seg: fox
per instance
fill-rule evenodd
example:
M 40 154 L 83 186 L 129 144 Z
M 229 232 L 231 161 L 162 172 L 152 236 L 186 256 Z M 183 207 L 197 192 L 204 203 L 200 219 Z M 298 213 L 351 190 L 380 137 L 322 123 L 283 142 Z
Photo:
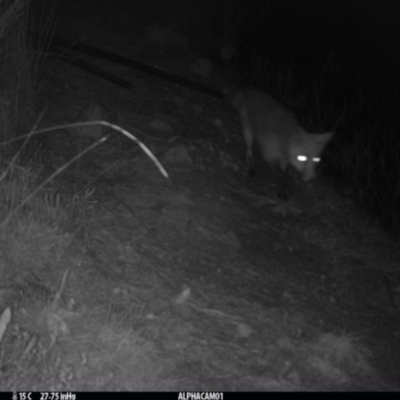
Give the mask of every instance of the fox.
M 288 110 L 280 103 L 267 93 L 262 90 L 250 88 L 246 88 L 227 95 L 226 101 L 232 105 L 239 115 L 242 127 L 242 133 L 246 148 L 246 158 L 249 174 L 255 175 L 253 156 L 254 143 L 256 144 L 263 159 L 270 167 L 277 167 L 286 174 L 292 169 L 297 177 L 303 181 L 308 182 L 316 178 L 316 165 L 320 162 L 323 151 L 334 135 L 334 131 L 318 134 L 308 133 L 301 127 L 295 114 Z

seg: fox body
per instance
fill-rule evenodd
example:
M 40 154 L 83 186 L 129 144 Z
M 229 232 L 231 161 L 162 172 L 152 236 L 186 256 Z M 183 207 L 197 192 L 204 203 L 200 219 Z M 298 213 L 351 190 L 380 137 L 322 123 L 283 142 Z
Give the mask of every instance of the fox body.
M 268 94 L 260 90 L 248 88 L 237 92 L 229 96 L 229 101 L 237 111 L 241 121 L 246 150 L 246 157 L 249 169 L 253 170 L 253 149 L 255 141 L 263 158 L 268 165 L 279 168 L 286 173 L 290 166 L 295 170 L 303 181 L 310 181 L 316 177 L 316 166 L 327 143 L 332 139 L 334 132 L 319 134 L 310 134 L 300 127 L 296 116 Z

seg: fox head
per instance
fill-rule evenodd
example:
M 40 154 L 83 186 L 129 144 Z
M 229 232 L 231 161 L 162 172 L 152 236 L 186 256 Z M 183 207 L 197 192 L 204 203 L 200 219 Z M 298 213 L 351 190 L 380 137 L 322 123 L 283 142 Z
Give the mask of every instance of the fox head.
M 298 174 L 301 179 L 306 182 L 313 180 L 316 176 L 316 168 L 321 159 L 321 156 L 326 146 L 334 135 L 334 132 L 330 132 L 321 134 L 311 134 L 301 130 L 300 134 L 296 138 L 296 140 L 292 142 L 289 151 L 289 164 Z

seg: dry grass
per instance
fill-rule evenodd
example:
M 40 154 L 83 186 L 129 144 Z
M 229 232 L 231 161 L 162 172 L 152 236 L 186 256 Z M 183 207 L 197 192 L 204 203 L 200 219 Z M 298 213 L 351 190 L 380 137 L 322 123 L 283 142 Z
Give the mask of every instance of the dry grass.
M 0 24 L 0 75 L 2 78 L 0 80 L 1 89 L 0 94 L 0 129 L 1 139 L 5 140 L 13 135 L 15 131 L 17 121 L 23 120 L 31 111 L 33 96 L 34 92 L 33 88 L 32 73 L 33 53 L 28 44 L 28 15 L 29 7 L 31 2 L 27 0 L 8 1 L 4 0 L 0 2 L 0 13 L 1 17 Z
M 98 204 L 92 193 L 63 192 L 54 179 L 46 185 L 39 184 L 35 173 L 14 164 L 7 167 L 0 182 L 0 216 L 8 222 L 0 225 L 0 264 L 14 305 L 19 293 L 24 293 L 19 306 L 13 308 L 12 326 L 3 339 L 2 368 L 11 372 L 4 375 L 1 386 L 3 390 L 166 390 L 239 390 L 273 391 L 317 390 L 369 388 L 368 377 L 376 375 L 369 363 L 369 352 L 355 335 L 317 330 L 305 321 L 303 313 L 289 313 L 279 308 L 256 308 L 248 298 L 249 288 L 264 280 L 263 290 L 271 294 L 281 279 L 296 291 L 299 284 L 279 271 L 267 270 L 268 278 L 251 274 L 249 265 L 232 255 L 232 242 L 214 230 L 222 228 L 229 215 L 223 206 L 194 203 L 189 193 L 163 184 L 167 181 L 154 168 L 148 169 L 148 162 L 130 163 L 126 173 L 136 185 L 118 189 L 118 201 L 108 198 Z M 326 225 L 313 229 L 299 224 L 291 230 L 294 249 L 302 239 L 333 254 L 341 247 L 337 237 L 344 234 L 333 224 L 330 228 L 333 242 L 320 234 L 327 231 Z M 196 279 L 197 272 L 207 268 L 206 262 L 211 262 L 207 282 Z M 314 212 L 319 215 L 332 206 L 327 197 Z M 188 274 L 190 286 L 181 287 L 182 273 Z M 187 221 L 195 220 L 201 229 L 191 229 Z M 161 216 L 155 213 L 161 201 L 164 205 Z M 286 288 L 283 297 L 292 298 L 291 290 Z M 102 146 L 96 146 L 91 153 L 99 152 Z M 224 291 L 234 287 L 234 295 Z M 211 281 L 219 286 L 209 287 Z M 35 373 L 39 364 L 41 373 Z M 268 263 L 276 262 L 273 256 Z
M 38 76 L 45 49 L 52 33 L 53 23 L 52 12 L 40 16 L 30 0 L 1 0 L 0 5 L 0 113 L 0 140 L 5 141 L 29 129 L 33 124 L 35 100 L 38 92 Z M 35 41 L 29 33 L 39 24 L 40 29 Z

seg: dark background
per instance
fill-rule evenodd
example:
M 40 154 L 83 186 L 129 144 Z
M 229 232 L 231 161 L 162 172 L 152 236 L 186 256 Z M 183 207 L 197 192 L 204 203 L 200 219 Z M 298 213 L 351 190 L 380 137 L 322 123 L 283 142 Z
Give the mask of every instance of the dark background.
M 235 56 L 242 59 L 242 66 L 253 53 L 263 54 L 275 62 L 286 62 L 299 67 L 304 74 L 317 76 L 321 71 L 321 61 L 333 54 L 340 63 L 340 73 L 341 91 L 351 95 L 363 97 L 367 119 L 373 114 L 375 119 L 397 125 L 398 96 L 400 61 L 399 40 L 400 2 L 384 0 L 255 0 L 249 1 L 229 0 L 61 0 L 56 10 L 58 35 L 71 38 L 86 38 L 95 42 L 97 35 L 101 34 L 122 42 L 138 40 L 147 26 L 155 24 L 172 27 L 187 37 L 189 50 L 199 55 L 217 60 L 227 31 L 238 31 L 240 45 Z M 223 18 L 230 14 L 234 14 L 232 18 Z M 242 23 L 246 16 L 248 22 Z M 237 17 L 237 9 L 241 10 Z

